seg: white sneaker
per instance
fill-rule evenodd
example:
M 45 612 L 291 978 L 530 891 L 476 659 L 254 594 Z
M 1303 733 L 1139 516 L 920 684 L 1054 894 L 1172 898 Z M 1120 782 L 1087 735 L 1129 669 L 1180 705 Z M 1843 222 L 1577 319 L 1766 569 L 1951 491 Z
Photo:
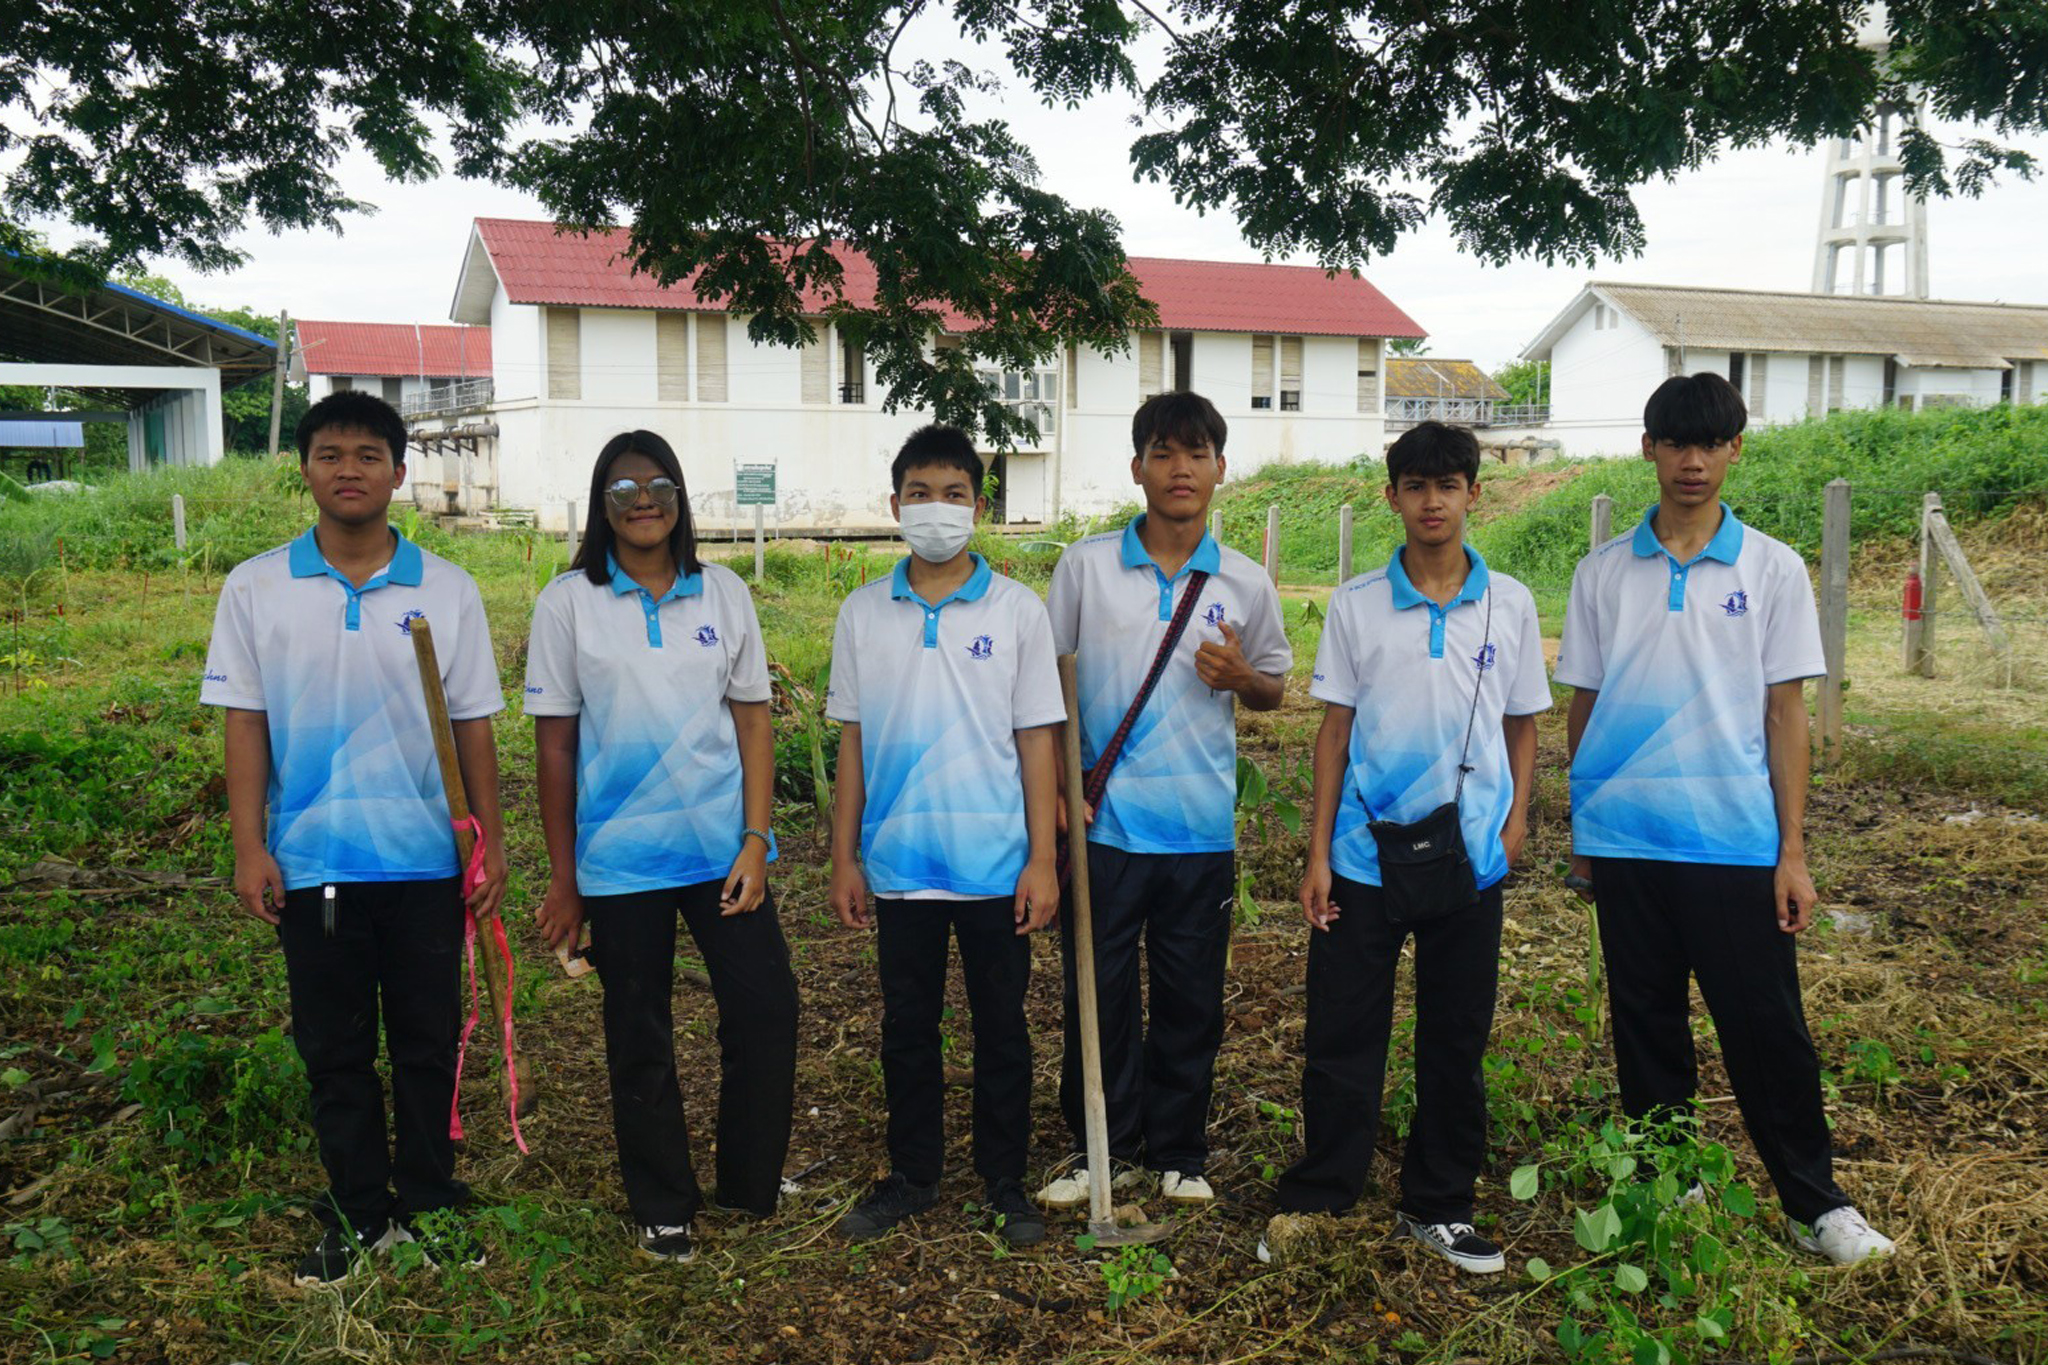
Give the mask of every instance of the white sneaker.
M 1704 1204 L 1707 1197 L 1707 1192 L 1703 1182 L 1694 1181 L 1675 1201 L 1674 1206 L 1680 1208 L 1692 1207 Z
M 1171 1202 L 1186 1203 L 1207 1203 L 1215 1200 L 1214 1190 L 1201 1174 L 1184 1175 L 1176 1171 L 1167 1171 L 1161 1175 L 1160 1188 L 1162 1196 Z
M 1090 1197 L 1090 1174 L 1087 1166 L 1076 1166 L 1049 1182 L 1033 1196 L 1041 1206 L 1058 1209 L 1076 1208 L 1088 1204 Z M 1127 1193 L 1139 1187 L 1145 1181 L 1144 1173 L 1133 1167 L 1113 1172 L 1111 1183 L 1111 1193 Z
M 1872 1229 L 1854 1206 L 1842 1206 L 1820 1216 L 1809 1229 L 1801 1231 L 1795 1223 L 1795 1243 L 1803 1250 L 1823 1256 L 1838 1265 L 1853 1265 L 1873 1256 L 1890 1255 L 1895 1249 L 1894 1242 Z
M 1273 1255 L 1267 1241 L 1262 1237 L 1257 1244 L 1255 1253 L 1257 1260 L 1263 1264 L 1273 1264 Z
M 1425 1224 L 1399 1213 L 1395 1231 L 1414 1238 L 1430 1250 L 1470 1273 L 1481 1274 L 1499 1273 L 1506 1267 L 1502 1249 L 1478 1235 L 1473 1225 L 1465 1223 Z

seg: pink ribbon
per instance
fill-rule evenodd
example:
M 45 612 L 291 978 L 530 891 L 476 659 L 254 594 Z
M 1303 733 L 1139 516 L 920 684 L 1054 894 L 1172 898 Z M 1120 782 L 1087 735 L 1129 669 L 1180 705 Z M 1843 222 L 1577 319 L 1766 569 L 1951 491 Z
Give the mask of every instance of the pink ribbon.
M 480 823 L 472 816 L 451 822 L 456 829 L 469 828 L 474 839 L 470 857 L 462 873 L 461 887 L 465 905 L 465 947 L 471 986 L 471 1008 L 459 1039 L 455 1088 L 452 1096 L 449 1132 L 452 1140 L 463 1140 L 464 1132 L 460 1117 L 461 1078 L 468 1044 L 480 1017 L 476 959 L 477 919 L 467 904 L 468 896 L 484 883 L 486 838 Z M 492 928 L 496 946 L 504 966 L 504 988 L 499 1025 L 508 1083 L 508 1115 L 517 1150 L 528 1155 L 518 1119 L 519 1097 L 518 1078 L 513 1056 L 512 995 L 514 964 L 501 916 L 492 916 Z

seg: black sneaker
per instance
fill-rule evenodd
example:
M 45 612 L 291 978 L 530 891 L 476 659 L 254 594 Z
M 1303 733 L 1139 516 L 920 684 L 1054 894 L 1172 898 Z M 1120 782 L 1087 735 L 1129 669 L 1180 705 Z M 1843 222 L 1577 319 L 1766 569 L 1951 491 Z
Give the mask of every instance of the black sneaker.
M 339 1226 L 326 1227 L 318 1241 L 302 1258 L 294 1274 L 294 1286 L 308 1288 L 343 1282 L 354 1274 L 371 1252 L 386 1250 L 403 1236 L 394 1225 L 381 1225 L 365 1232 L 375 1234 L 361 1237 Z
M 1035 1245 L 1043 1240 L 1045 1233 L 1044 1217 L 1038 1207 L 1026 1194 L 1020 1181 L 1007 1180 L 991 1183 L 987 1189 L 986 1204 L 991 1215 L 998 1220 L 997 1227 L 1005 1242 L 1014 1247 Z
M 639 1230 L 638 1250 L 643 1254 L 652 1258 L 680 1264 L 692 1261 L 695 1255 L 691 1224 L 643 1226 Z
M 487 1257 L 483 1246 L 451 1210 L 436 1210 L 394 1226 L 393 1241 L 417 1243 L 427 1264 L 437 1269 L 452 1267 L 475 1269 L 485 1266 Z
M 938 1201 L 937 1185 L 927 1186 L 914 1185 L 902 1173 L 893 1172 L 878 1183 L 867 1197 L 839 1221 L 836 1230 L 840 1236 L 853 1240 L 872 1238 L 892 1229 L 905 1218 L 928 1209 Z
M 1405 1214 L 1397 1214 L 1397 1233 L 1415 1238 L 1430 1250 L 1470 1273 L 1481 1274 L 1497 1273 L 1505 1269 L 1505 1259 L 1501 1248 L 1479 1236 L 1471 1224 L 1463 1223 L 1424 1223 Z

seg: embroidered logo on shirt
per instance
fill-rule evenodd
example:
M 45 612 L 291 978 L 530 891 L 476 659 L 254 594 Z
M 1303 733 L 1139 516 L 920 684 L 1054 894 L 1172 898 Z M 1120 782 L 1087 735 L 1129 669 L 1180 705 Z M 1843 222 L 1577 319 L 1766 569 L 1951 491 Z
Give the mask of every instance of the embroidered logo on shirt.
M 537 685 L 528 685 L 524 688 L 527 695 L 540 695 L 544 693 L 544 688 Z
M 1491 669 L 1495 666 L 1497 653 L 1497 646 L 1491 643 L 1483 644 L 1481 651 L 1472 658 L 1477 670 L 1483 672 Z
M 217 673 L 209 671 L 204 673 L 203 678 L 204 682 L 217 682 L 224 683 L 229 681 L 228 676 L 223 673 Z
M 424 619 L 425 613 L 417 608 L 406 611 L 396 624 L 399 630 L 409 636 L 411 632 L 411 623 L 416 620 Z
M 1224 605 L 1220 602 L 1211 603 L 1204 611 L 1203 618 L 1208 625 L 1219 628 L 1224 624 L 1226 617 L 1226 611 Z
M 1738 590 L 1729 594 L 1720 605 L 1725 614 L 1730 617 L 1739 617 L 1745 615 L 1748 608 L 1746 591 Z
M 976 637 L 974 641 L 966 647 L 970 656 L 978 660 L 987 660 L 993 656 L 993 645 L 992 638 L 985 634 Z
M 701 645 L 707 647 L 716 646 L 719 642 L 719 638 L 714 627 L 707 624 L 699 628 L 695 633 L 694 638 Z

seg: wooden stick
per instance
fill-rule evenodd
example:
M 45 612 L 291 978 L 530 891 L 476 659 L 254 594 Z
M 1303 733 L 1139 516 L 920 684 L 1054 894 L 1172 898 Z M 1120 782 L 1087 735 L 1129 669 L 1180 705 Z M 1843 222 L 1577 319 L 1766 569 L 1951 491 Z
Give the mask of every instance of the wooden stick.
M 1087 824 L 1080 747 L 1080 718 L 1075 655 L 1060 655 L 1058 669 L 1068 720 L 1063 728 L 1065 795 L 1070 849 L 1070 891 L 1068 907 L 1075 954 L 1084 1097 L 1085 1135 L 1090 1183 L 1090 1223 L 1093 1228 L 1114 1228 L 1105 1099 L 1103 1090 L 1100 1035 L 1087 849 Z
M 410 630 L 437 757 L 453 824 L 459 868 L 467 869 L 476 841 L 470 825 L 470 813 L 436 653 L 427 619 L 420 617 L 412 620 Z M 494 1023 L 508 1019 L 504 964 L 488 942 L 481 953 L 488 1001 Z M 519 1108 L 522 1117 L 537 1105 L 538 1092 L 522 1084 Z M 519 1061 L 515 1043 L 507 1031 L 508 1062 L 515 1077 L 527 1074 Z

